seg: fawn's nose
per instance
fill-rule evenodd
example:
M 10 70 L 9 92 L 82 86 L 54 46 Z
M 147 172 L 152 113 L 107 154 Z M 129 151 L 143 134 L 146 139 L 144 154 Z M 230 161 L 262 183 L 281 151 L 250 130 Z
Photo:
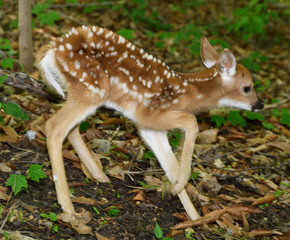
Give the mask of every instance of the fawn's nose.
M 259 97 L 258 100 L 252 107 L 251 111 L 257 112 L 258 111 L 263 109 L 264 107 L 264 103 Z

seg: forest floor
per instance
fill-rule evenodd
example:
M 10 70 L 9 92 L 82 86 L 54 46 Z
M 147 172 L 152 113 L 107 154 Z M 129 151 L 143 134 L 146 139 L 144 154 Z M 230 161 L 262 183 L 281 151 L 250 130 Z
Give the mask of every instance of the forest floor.
M 169 197 L 168 191 L 170 185 L 155 157 L 140 138 L 134 123 L 112 110 L 100 107 L 95 116 L 87 120 L 87 128 L 81 133 L 87 145 L 100 158 L 111 183 L 96 183 L 83 167 L 68 141 L 64 142 L 63 150 L 66 172 L 75 209 L 80 212 L 83 208 L 91 213 L 90 220 L 87 224 L 92 230 L 87 234 L 81 234 L 70 225 L 53 216 L 61 213 L 52 179 L 51 168 L 46 148 L 44 124 L 64 103 L 52 94 L 50 99 L 9 85 L 2 84 L 0 102 L 8 98 L 19 105 L 29 116 L 29 121 L 19 121 L 1 112 L 5 125 L 0 127 L 0 239 L 117 239 L 199 239 L 290 239 L 290 202 L 289 189 L 290 129 L 275 113 L 289 108 L 289 87 L 290 63 L 289 54 L 290 28 L 283 19 L 279 19 L 269 24 L 265 38 L 257 49 L 268 58 L 261 62 L 259 71 L 252 75 L 266 87 L 257 92 L 267 105 L 261 113 L 273 128 L 263 126 L 260 120 L 247 120 L 247 126 L 235 126 L 228 121 L 219 128 L 209 119 L 217 112 L 203 113 L 198 116 L 200 133 L 195 146 L 192 176 L 187 186 L 187 190 L 198 212 L 204 217 L 198 222 L 192 223 L 188 222 L 181 203 L 177 197 Z M 144 24 L 135 22 L 125 16 L 126 8 L 101 7 L 83 15 L 83 5 L 78 7 L 50 8 L 59 13 L 61 17 L 53 26 L 36 26 L 33 31 L 34 47 L 35 52 L 43 45 L 71 28 L 84 24 L 94 24 L 116 31 L 123 28 L 134 30 L 132 42 L 164 61 L 173 69 L 178 71 L 191 72 L 203 69 L 199 57 L 191 55 L 188 50 L 181 47 L 170 51 L 172 39 L 152 37 L 148 38 Z M 180 3 L 175 1 L 168 5 L 162 1 L 150 1 L 150 11 L 155 8 L 161 21 L 171 24 L 174 29 L 180 29 L 194 18 L 205 25 L 222 15 L 218 0 L 203 4 L 196 8 L 189 7 L 183 11 L 176 10 Z M 17 18 L 17 6 L 15 1 L 3 1 L 8 4 L 0 10 L 6 15 L 0 31 L 1 37 L 9 39 L 14 50 L 18 49 L 18 29 L 9 28 L 9 23 Z M 230 48 L 237 56 L 249 56 L 254 50 L 237 37 L 233 37 L 220 28 L 217 38 L 229 42 Z M 26 176 L 29 185 L 15 196 L 6 184 L 10 174 L 21 174 Z M 47 177 L 36 182 L 27 177 L 30 164 L 39 164 Z M 180 131 L 174 130 L 169 133 L 170 142 L 178 156 L 182 135 Z M 28 140 L 27 130 L 33 130 L 36 134 L 35 140 Z M 34 72 L 29 75 L 33 78 L 41 80 L 36 67 Z M 166 47 L 156 48 L 156 41 L 163 41 Z M 211 39 L 210 27 L 202 33 Z M 156 222 L 161 227 L 162 234 L 156 226 Z M 223 110 L 219 114 L 226 115 L 227 111 Z M 229 6 L 228 12 L 232 10 L 233 6 Z M 16 67 L 11 72 L 20 70 Z

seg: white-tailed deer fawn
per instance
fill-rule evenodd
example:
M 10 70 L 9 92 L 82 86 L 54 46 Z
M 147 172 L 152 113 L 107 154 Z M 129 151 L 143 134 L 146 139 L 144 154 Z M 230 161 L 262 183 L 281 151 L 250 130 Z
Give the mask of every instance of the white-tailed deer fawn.
M 234 56 L 227 48 L 219 55 L 204 36 L 201 40 L 201 58 L 207 69 L 197 73 L 183 73 L 175 72 L 159 60 L 115 33 L 105 29 L 94 26 L 84 26 L 73 30 L 43 47 L 38 54 L 38 64 L 41 71 L 48 84 L 64 97 L 67 91 L 67 99 L 65 104 L 46 124 L 47 145 L 52 167 L 58 201 L 62 207 L 63 211 L 73 216 L 75 212 L 71 201 L 62 158 L 62 143 L 67 135 L 70 142 L 81 160 L 90 172 L 94 179 L 101 182 L 110 181 L 103 172 L 101 164 L 95 162 L 80 135 L 77 125 L 88 116 L 93 114 L 101 105 L 116 109 L 135 122 L 143 138 L 152 149 L 173 186 L 172 192 L 178 195 L 190 219 L 196 219 L 200 216 L 193 206 L 184 188 L 190 176 L 192 157 L 195 140 L 199 130 L 195 114 L 202 110 L 220 106 L 226 106 L 255 111 L 262 109 L 264 105 L 253 89 L 252 77 L 246 68 L 236 63 Z M 185 133 L 185 138 L 180 163 L 176 158 L 168 142 L 167 131 L 175 128 L 183 129 Z

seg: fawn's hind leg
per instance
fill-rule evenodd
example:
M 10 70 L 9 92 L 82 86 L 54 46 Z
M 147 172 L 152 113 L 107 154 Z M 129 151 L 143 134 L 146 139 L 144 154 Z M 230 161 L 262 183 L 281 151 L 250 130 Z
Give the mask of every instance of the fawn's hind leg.
M 93 158 L 93 157 L 82 138 L 79 131 L 79 125 L 78 125 L 71 131 L 68 137 L 68 139 L 72 145 L 79 157 L 81 161 L 85 166 L 95 180 L 102 182 L 109 182 L 109 180 L 107 176 L 103 173 L 102 169 L 102 165 L 100 161 L 97 157 Z

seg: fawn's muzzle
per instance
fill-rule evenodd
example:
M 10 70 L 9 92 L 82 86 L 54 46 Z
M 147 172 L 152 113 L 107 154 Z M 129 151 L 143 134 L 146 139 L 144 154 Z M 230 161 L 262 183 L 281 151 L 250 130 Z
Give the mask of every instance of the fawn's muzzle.
M 252 107 L 251 111 L 256 112 L 263 109 L 264 108 L 264 104 L 262 100 L 259 98 L 258 99 L 258 100 Z

